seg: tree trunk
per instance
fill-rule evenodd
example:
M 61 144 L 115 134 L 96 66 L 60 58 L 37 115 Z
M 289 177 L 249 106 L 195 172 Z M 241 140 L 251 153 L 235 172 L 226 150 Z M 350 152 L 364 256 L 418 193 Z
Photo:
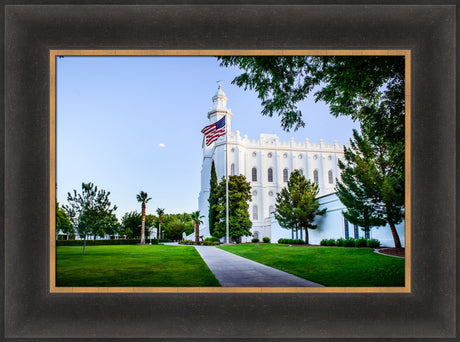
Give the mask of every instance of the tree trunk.
M 158 238 L 158 243 L 160 242 L 161 234 L 161 215 L 159 218 L 159 228 L 158 235 L 157 240 Z
M 141 239 L 140 244 L 143 245 L 145 244 L 145 216 L 146 206 L 144 202 L 142 204 L 142 215 L 141 232 Z
M 195 230 L 195 242 L 198 243 L 199 243 L 199 225 L 195 224 L 194 226 Z
M 305 242 L 308 246 L 309 242 L 308 228 L 305 228 Z
M 396 229 L 394 224 L 393 223 L 389 223 L 392 234 L 394 241 L 395 247 L 397 248 L 401 248 L 401 243 L 399 237 L 399 236 Z
M 86 244 L 86 234 L 84 237 L 83 254 L 82 252 L 83 256 L 85 254 Z

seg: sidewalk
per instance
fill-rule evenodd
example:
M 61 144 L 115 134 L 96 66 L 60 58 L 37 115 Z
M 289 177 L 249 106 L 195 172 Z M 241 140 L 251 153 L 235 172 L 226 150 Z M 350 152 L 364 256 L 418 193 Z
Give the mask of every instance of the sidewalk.
M 194 246 L 222 286 L 227 287 L 321 287 L 324 286 L 310 281 L 259 263 L 250 260 L 236 255 L 212 246 Z

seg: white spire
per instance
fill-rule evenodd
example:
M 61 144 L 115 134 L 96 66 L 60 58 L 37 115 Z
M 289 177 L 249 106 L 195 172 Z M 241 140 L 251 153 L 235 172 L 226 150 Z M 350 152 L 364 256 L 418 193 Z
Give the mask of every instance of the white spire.
M 228 100 L 224 92 L 223 92 L 221 84 L 219 84 L 218 90 L 214 96 L 213 96 L 212 100 L 214 104 L 214 108 L 212 109 L 219 110 L 227 110 L 227 100 Z
M 231 110 L 227 106 L 227 98 L 224 92 L 223 92 L 221 84 L 219 82 L 218 90 L 212 98 L 213 103 L 213 107 L 208 111 L 208 118 L 210 123 L 218 122 L 223 116 L 227 116 L 226 121 L 227 131 L 231 131 L 231 122 L 232 114 Z

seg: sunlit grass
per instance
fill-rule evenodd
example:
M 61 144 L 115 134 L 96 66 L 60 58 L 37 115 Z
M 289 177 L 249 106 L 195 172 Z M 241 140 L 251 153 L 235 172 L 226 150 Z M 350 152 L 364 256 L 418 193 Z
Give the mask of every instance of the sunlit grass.
M 56 265 L 56 286 L 84 287 L 90 286 L 109 287 L 131 287 L 136 286 L 145 287 L 149 286 L 176 287 L 221 286 L 202 259 L 194 247 L 151 245 L 123 245 L 119 246 L 86 246 L 86 255 L 82 255 L 82 246 L 63 246 L 57 247 Z
M 241 245 L 221 246 L 220 248 L 238 255 L 301 277 L 327 286 L 342 287 L 384 287 L 389 286 L 394 287 L 405 286 L 405 262 L 403 258 L 398 258 L 376 254 L 372 249 L 364 248 L 327 247 L 305 246 L 294 246 L 271 244 L 243 244 Z

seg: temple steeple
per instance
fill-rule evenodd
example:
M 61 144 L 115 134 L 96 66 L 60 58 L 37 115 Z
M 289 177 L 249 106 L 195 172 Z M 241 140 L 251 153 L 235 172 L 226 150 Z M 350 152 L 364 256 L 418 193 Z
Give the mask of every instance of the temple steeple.
M 221 119 L 225 115 L 227 115 L 227 130 L 231 132 L 231 120 L 232 114 L 231 110 L 227 106 L 227 101 L 228 99 L 222 89 L 222 87 L 220 83 L 218 89 L 212 99 L 213 105 L 208 113 L 208 118 L 211 124 Z

